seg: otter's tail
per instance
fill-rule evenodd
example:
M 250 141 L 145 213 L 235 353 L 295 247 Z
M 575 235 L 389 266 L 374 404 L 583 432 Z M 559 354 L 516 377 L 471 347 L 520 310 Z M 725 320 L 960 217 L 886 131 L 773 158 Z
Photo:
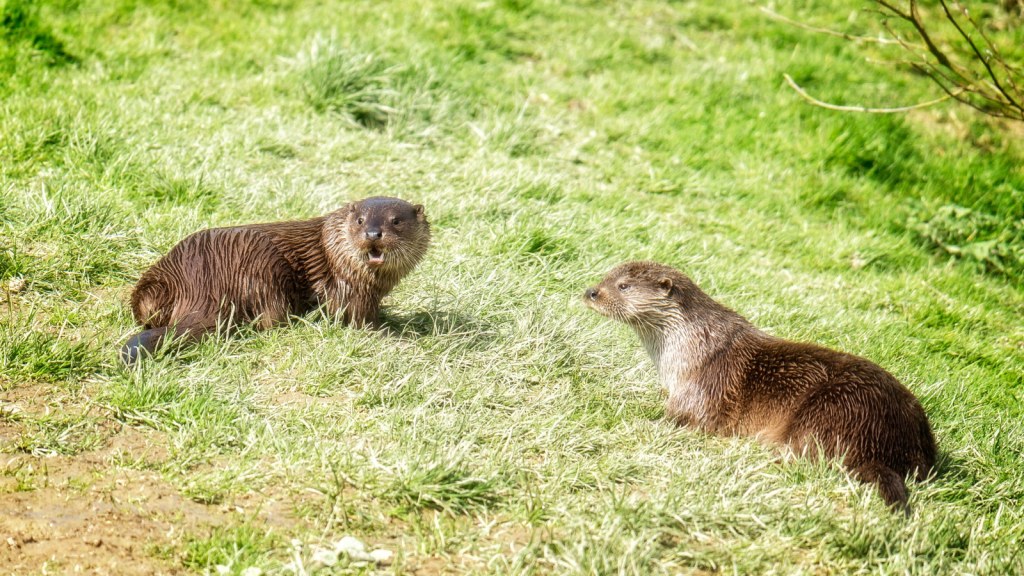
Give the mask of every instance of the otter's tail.
M 131 366 L 138 362 L 142 355 L 152 355 L 164 342 L 169 332 L 174 340 L 192 341 L 197 340 L 208 331 L 206 327 L 200 326 L 178 326 L 166 326 L 144 330 L 130 338 L 120 351 L 120 358 L 127 365 Z
M 875 484 L 883 499 L 890 508 L 907 511 L 907 499 L 905 482 L 904 478 L 888 467 L 878 462 L 871 462 L 862 465 L 855 470 L 857 476 L 862 482 Z

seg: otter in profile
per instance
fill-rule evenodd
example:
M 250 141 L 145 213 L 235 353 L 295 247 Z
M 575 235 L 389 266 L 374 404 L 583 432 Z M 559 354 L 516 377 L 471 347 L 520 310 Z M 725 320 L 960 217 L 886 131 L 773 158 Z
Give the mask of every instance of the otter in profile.
M 907 499 L 904 479 L 909 472 L 919 480 L 926 479 L 936 460 L 936 444 L 923 408 L 914 395 L 893 376 L 869 360 L 811 344 L 791 342 L 765 334 L 735 312 L 714 301 L 681 272 L 658 263 L 639 261 L 623 264 L 610 271 L 599 284 L 586 290 L 582 299 L 591 309 L 628 325 L 636 332 L 657 368 L 659 380 L 668 392 L 667 416 L 677 423 L 720 434 L 750 436 L 789 447 L 794 453 L 842 459 L 842 464 L 863 482 L 875 484 L 887 505 L 906 508 Z
M 121 350 L 121 359 L 128 364 L 135 363 L 142 351 L 153 353 L 168 336 L 194 341 L 211 331 L 245 321 L 264 329 L 286 321 L 291 314 L 301 314 L 326 303 L 327 311 L 351 325 L 381 327 L 378 315 L 381 301 L 423 258 L 430 242 L 430 227 L 422 207 L 396 198 L 373 197 L 351 203 L 327 215 L 306 220 L 269 223 L 203 230 L 188 236 L 143 274 L 130 297 L 134 318 L 146 329 L 131 338 Z

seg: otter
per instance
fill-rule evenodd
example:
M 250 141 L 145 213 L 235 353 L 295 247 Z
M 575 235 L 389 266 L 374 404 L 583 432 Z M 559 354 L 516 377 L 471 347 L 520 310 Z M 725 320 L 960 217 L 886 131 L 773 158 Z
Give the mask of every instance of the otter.
M 666 416 L 675 423 L 717 434 L 751 436 L 810 457 L 841 458 L 843 466 L 862 482 L 874 484 L 889 507 L 907 509 L 905 478 L 911 472 L 917 480 L 926 480 L 936 461 L 936 445 L 927 417 L 918 399 L 891 374 L 867 359 L 808 343 L 794 343 L 764 333 L 734 311 L 716 302 L 680 271 L 654 262 L 636 261 L 623 264 L 610 271 L 599 284 L 586 290 L 582 299 L 591 308 L 604 316 L 626 323 L 637 334 L 657 368 L 659 380 L 668 393 Z
M 306 220 L 278 222 L 202 230 L 185 238 L 143 274 L 130 296 L 133 316 L 145 329 L 131 338 L 120 351 L 123 362 L 134 365 L 142 352 L 152 354 L 168 337 L 193 342 L 209 332 L 243 322 L 252 323 L 261 330 L 287 321 L 289 315 L 302 314 L 325 304 L 328 312 L 347 324 L 380 328 L 379 311 L 381 300 L 423 259 L 430 241 L 430 226 L 422 207 L 400 199 L 380 196 L 355 201 L 327 215 Z

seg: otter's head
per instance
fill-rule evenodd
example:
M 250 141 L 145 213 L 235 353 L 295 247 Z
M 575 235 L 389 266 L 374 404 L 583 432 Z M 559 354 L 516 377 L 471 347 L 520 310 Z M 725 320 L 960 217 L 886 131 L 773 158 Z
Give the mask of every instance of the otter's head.
M 425 254 L 430 238 L 430 227 L 425 215 L 423 205 L 414 205 L 400 199 L 380 196 L 356 201 L 349 205 L 345 226 L 349 242 L 355 249 L 357 257 L 372 270 L 405 275 L 414 268 Z
M 682 315 L 693 291 L 700 291 L 689 278 L 677 270 L 654 262 L 644 261 L 634 261 L 620 265 L 609 272 L 600 283 L 587 289 L 583 295 L 583 301 L 587 306 L 603 315 L 625 323 L 635 328 L 660 328 Z

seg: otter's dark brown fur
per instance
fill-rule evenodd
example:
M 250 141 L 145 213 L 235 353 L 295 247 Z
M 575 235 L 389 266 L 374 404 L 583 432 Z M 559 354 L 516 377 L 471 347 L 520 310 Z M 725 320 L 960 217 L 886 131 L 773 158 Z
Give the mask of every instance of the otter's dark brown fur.
M 423 259 L 430 241 L 430 228 L 422 206 L 387 197 L 374 197 L 356 201 L 328 215 L 301 221 L 290 221 L 203 230 L 186 237 L 144 274 L 130 296 L 134 318 L 147 329 L 130 339 L 121 352 L 126 363 L 134 363 L 142 349 L 152 353 L 168 335 L 195 340 L 208 332 L 240 322 L 255 322 L 258 328 L 267 328 L 326 303 L 327 311 L 349 324 L 379 326 L 380 301 Z
M 905 477 L 909 472 L 919 480 L 926 478 L 936 461 L 936 446 L 926 415 L 917 398 L 894 377 L 870 360 L 811 344 L 789 342 L 763 333 L 738 314 L 711 299 L 680 271 L 652 262 L 628 262 L 610 271 L 598 285 L 588 289 L 583 298 L 587 305 L 604 315 L 623 322 L 634 329 L 657 367 L 659 379 L 668 392 L 667 416 L 678 423 L 721 434 L 751 436 L 790 447 L 796 454 L 842 458 L 843 465 L 862 481 L 875 484 L 886 504 L 906 507 Z

